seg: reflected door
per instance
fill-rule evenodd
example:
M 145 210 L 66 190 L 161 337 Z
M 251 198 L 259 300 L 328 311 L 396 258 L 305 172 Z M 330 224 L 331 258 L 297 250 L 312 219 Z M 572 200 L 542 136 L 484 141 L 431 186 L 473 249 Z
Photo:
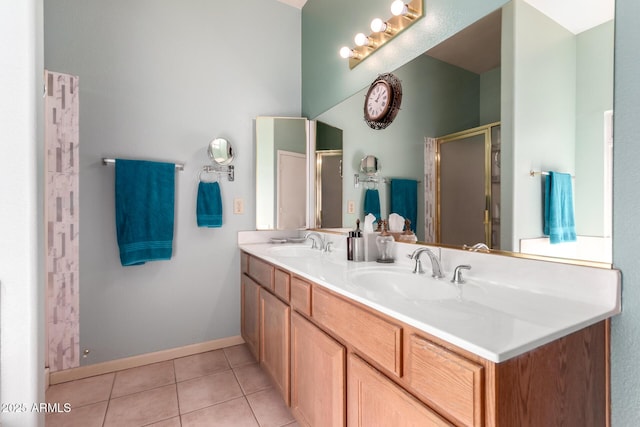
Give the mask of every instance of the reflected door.
M 439 243 L 459 246 L 483 243 L 490 247 L 494 247 L 491 237 L 491 166 L 492 147 L 490 126 L 484 126 L 437 139 L 437 186 L 436 193 L 437 203 L 436 236 Z
M 342 150 L 317 151 L 317 172 L 316 189 L 318 197 L 316 204 L 317 208 L 317 214 L 316 227 L 323 228 L 342 228 Z
M 278 150 L 277 201 L 277 229 L 297 229 L 306 227 L 306 156 L 303 154 Z

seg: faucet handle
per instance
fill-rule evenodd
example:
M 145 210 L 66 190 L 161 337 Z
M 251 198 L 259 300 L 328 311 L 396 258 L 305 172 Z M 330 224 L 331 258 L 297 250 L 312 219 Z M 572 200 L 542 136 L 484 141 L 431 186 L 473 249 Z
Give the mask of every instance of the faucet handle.
M 451 281 L 452 283 L 457 284 L 463 284 L 466 282 L 465 281 L 462 276 L 462 270 L 470 270 L 472 266 L 468 265 L 460 265 L 456 267 L 455 266 L 453 277 Z
M 330 253 L 333 251 L 333 247 L 334 243 L 333 241 L 329 241 L 325 243 L 324 252 Z

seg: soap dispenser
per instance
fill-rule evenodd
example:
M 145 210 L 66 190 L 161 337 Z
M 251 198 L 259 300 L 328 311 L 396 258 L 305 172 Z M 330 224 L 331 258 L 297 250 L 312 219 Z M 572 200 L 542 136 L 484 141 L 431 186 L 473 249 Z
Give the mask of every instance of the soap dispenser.
M 393 248 L 395 240 L 392 235 L 388 233 L 387 227 L 387 223 L 385 220 L 381 220 L 382 222 L 382 230 L 381 234 L 376 237 L 376 243 L 378 250 L 378 258 L 376 261 L 380 263 L 394 263 L 393 252 Z
M 358 218 L 356 221 L 356 229 L 349 232 L 349 236 L 347 238 L 347 259 L 353 261 L 364 261 L 364 238 L 360 229 L 360 221 Z

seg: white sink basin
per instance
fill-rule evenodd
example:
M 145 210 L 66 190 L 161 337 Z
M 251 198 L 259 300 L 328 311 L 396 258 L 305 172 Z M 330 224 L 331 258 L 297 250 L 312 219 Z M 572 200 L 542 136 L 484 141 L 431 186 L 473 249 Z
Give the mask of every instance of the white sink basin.
M 321 255 L 322 251 L 315 249 L 311 249 L 311 246 L 302 245 L 298 244 L 293 244 L 291 245 L 281 245 L 270 247 L 268 250 L 269 253 L 275 256 L 290 257 L 312 257 Z
M 377 268 L 373 267 L 349 272 L 347 278 L 354 290 L 373 300 L 380 301 L 399 298 L 414 301 L 433 301 L 455 299 L 461 296 L 461 289 L 445 279 L 435 279 L 427 274 L 413 274 L 409 269 L 391 268 Z

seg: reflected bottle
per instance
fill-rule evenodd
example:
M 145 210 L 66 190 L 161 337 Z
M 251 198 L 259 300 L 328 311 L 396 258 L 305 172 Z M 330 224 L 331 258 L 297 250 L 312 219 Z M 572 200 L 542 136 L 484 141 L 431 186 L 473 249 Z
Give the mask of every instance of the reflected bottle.
M 381 234 L 376 237 L 376 245 L 378 249 L 378 258 L 376 261 L 380 263 L 394 263 L 393 253 L 393 249 L 395 241 L 392 235 L 388 233 L 386 220 L 382 220 L 382 230 Z

